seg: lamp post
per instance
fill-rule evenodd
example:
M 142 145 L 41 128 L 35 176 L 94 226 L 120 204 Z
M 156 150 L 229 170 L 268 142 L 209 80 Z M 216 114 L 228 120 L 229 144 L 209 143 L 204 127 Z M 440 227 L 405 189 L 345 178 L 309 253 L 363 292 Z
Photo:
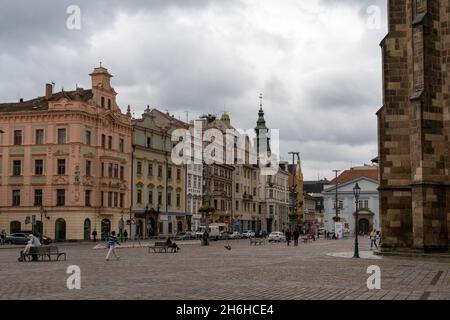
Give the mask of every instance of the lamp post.
M 354 250 L 354 254 L 353 258 L 361 258 L 359 257 L 358 238 L 358 210 L 359 212 L 358 206 L 359 194 L 360 196 L 361 189 L 358 184 L 357 182 L 354 188 L 353 187 L 353 192 L 354 194 L 356 207 L 355 216 L 355 239 Z
M 49 220 L 50 218 L 47 214 L 47 209 L 46 211 L 42 205 L 40 207 L 40 220 L 42 224 L 42 230 L 40 236 L 41 239 L 40 239 L 42 242 L 42 238 L 44 231 L 44 224 L 43 217 L 44 217 Z

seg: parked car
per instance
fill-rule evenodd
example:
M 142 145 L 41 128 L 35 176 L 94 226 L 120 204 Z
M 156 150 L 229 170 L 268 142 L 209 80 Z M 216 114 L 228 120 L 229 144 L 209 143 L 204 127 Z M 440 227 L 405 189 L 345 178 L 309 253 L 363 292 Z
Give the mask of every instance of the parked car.
M 281 232 L 271 232 L 268 238 L 268 242 L 285 242 L 286 240 L 286 239 L 285 235 Z
M 22 232 L 18 233 L 14 233 L 6 236 L 5 243 L 8 244 L 26 245 L 28 243 L 30 232 Z M 43 236 L 42 237 L 42 244 L 47 245 L 51 243 L 52 243 L 52 241 L 49 237 Z
M 229 237 L 231 239 L 241 239 L 242 236 L 241 235 L 239 232 L 235 231 L 236 232 L 231 233 Z
M 197 237 L 196 233 L 189 231 L 185 231 L 187 232 L 182 232 L 177 235 L 176 238 L 178 240 L 189 240 L 197 238 Z
M 220 238 L 224 240 L 226 240 L 231 239 L 231 235 L 232 233 L 224 231 L 221 232 L 221 236 Z
M 249 231 L 245 231 L 242 235 L 242 238 L 254 238 L 255 236 L 255 232 L 250 230 Z

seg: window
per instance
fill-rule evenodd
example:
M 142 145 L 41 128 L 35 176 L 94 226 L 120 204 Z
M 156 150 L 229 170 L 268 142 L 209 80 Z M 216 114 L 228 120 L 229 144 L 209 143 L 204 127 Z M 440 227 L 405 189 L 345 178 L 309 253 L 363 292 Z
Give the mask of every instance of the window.
M 123 193 L 121 193 L 120 196 L 120 207 L 123 208 L 124 208 L 124 198 L 125 194 Z
M 162 167 L 160 164 L 158 167 L 158 178 L 162 178 Z
M 91 131 L 86 131 L 85 136 L 86 143 L 87 145 L 91 145 Z
M 58 129 L 58 144 L 66 144 L 66 129 L 64 128 L 62 129 Z
M 37 129 L 35 133 L 35 137 L 36 143 L 37 145 L 41 145 L 44 144 L 44 130 L 42 129 Z
M 104 164 L 102 161 L 101 166 L 101 176 L 104 177 L 105 176 L 104 171 Z
M 152 163 L 149 163 L 148 166 L 148 177 L 152 177 L 153 175 L 153 167 Z
M 35 175 L 43 175 L 43 160 L 39 159 L 40 160 L 35 160 Z
M 65 175 L 66 169 L 65 171 L 66 167 L 66 160 L 64 159 L 58 159 L 57 162 L 57 169 L 58 175 Z
M 111 109 L 111 99 L 108 99 L 108 109 Z
M 102 148 L 105 148 L 106 146 L 106 137 L 103 133 L 101 137 L 102 141 L 101 139 L 101 144 Z
M 239 201 L 236 201 L 236 204 L 235 209 L 238 210 L 239 210 Z
M 57 192 L 57 206 L 64 206 L 65 204 L 65 189 L 58 189 Z
M 101 107 L 104 108 L 105 106 L 105 98 L 103 97 L 101 97 Z
M 20 176 L 21 174 L 21 160 L 14 160 L 13 163 L 13 176 Z
M 137 202 L 138 204 L 142 204 L 142 191 L 140 188 L 137 192 Z
M 142 163 L 143 162 L 139 161 L 137 163 L 137 175 L 142 175 Z
M 119 140 L 119 150 L 120 152 L 124 152 L 124 140 L 125 139 L 121 138 Z
M 112 192 L 108 192 L 108 207 L 112 207 L 112 205 L 113 193 Z
M 171 234 L 172 232 L 172 222 L 169 222 L 168 225 L 168 233 Z
M 108 177 L 111 178 L 113 177 L 113 165 L 112 163 L 108 163 Z
M 91 175 L 91 166 L 92 162 L 90 160 L 86 160 L 86 176 L 90 177 Z
M 41 189 L 35 189 L 34 192 L 34 206 L 41 206 L 42 204 L 42 198 L 43 190 Z
M 114 192 L 114 207 L 118 207 L 118 192 Z
M 20 130 L 15 130 L 14 133 L 14 145 L 22 145 L 22 131 Z
M 151 148 L 151 138 L 149 137 L 147 137 L 147 148 Z
M 151 189 L 148 194 L 148 201 L 149 205 L 152 205 L 153 203 L 153 192 Z
M 343 200 L 338 200 L 338 209 L 343 209 Z M 336 203 L 334 199 L 333 202 L 333 209 L 336 209 Z
M 177 171 L 177 181 L 180 181 L 181 179 L 181 169 L 178 168 Z
M 86 190 L 85 193 L 85 206 L 90 207 L 91 205 L 91 192 L 90 190 Z
M 269 191 L 269 199 L 273 199 L 274 197 L 274 192 L 271 188 Z
M 101 202 L 100 200 L 100 206 L 103 207 L 104 207 L 104 193 L 105 192 L 101 191 L 100 198 Z
M 217 203 L 218 205 L 217 199 L 215 199 L 214 202 L 214 208 L 217 209 L 218 209 Z
M 166 205 L 171 206 L 172 204 L 172 193 L 170 192 L 168 192 L 167 196 L 167 200 L 168 204 Z
M 176 198 L 176 205 L 178 208 L 181 207 L 181 197 L 180 193 L 177 193 Z
M 20 190 L 13 190 L 12 193 L 12 205 L 15 206 L 20 206 Z
M 239 183 L 236 183 L 236 193 L 239 193 Z
M 162 205 L 162 192 L 158 192 L 158 204 L 161 205 Z
M 112 136 L 108 136 L 108 149 L 112 150 Z
M 256 212 L 256 205 L 257 204 L 253 203 L 253 212 Z
M 190 175 L 188 175 L 188 187 L 191 187 L 192 185 L 192 176 Z M 194 178 L 195 180 L 195 175 Z M 196 183 L 196 180 L 195 181 Z
M 167 173 L 169 181 L 171 178 L 172 180 L 172 168 L 170 167 L 167 168 Z
M 120 165 L 116 164 L 114 166 L 114 178 L 117 179 L 119 178 L 119 166 Z
M 274 206 L 272 205 L 269 206 L 269 211 L 270 215 L 273 215 L 274 213 Z
M 124 166 L 120 166 L 120 179 L 123 180 L 124 180 Z
M 253 189 L 253 196 L 256 197 L 256 192 L 257 194 L 255 186 Z

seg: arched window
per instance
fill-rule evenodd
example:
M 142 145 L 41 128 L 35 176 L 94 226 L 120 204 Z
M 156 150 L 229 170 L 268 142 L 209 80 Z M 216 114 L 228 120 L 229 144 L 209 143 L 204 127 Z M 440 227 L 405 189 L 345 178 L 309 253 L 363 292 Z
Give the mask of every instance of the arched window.
M 105 106 L 105 98 L 103 97 L 101 97 L 101 107 L 104 108 Z
M 91 232 L 91 223 L 90 219 L 86 218 L 84 222 L 84 240 L 90 240 Z

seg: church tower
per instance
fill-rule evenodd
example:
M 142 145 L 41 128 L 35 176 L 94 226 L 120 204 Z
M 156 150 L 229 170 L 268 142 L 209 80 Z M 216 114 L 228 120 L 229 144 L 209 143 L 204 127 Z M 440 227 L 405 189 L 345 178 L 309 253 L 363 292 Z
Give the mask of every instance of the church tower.
M 446 251 L 450 248 L 450 150 L 448 142 L 450 138 L 450 49 L 450 2 L 435 0 L 389 0 L 388 4 L 389 8 L 389 33 L 381 43 L 383 60 L 383 83 L 384 87 L 383 106 L 378 113 L 379 160 L 380 170 L 380 204 L 382 247 L 397 247 L 412 248 L 427 252 L 432 251 Z
M 264 118 L 263 104 L 262 103 L 263 96 L 261 93 L 260 98 L 260 108 L 258 114 L 257 126 L 255 127 L 256 139 L 255 143 L 257 156 L 259 161 L 260 154 L 266 153 L 270 153 L 270 137 L 269 130 L 266 125 L 266 122 Z

